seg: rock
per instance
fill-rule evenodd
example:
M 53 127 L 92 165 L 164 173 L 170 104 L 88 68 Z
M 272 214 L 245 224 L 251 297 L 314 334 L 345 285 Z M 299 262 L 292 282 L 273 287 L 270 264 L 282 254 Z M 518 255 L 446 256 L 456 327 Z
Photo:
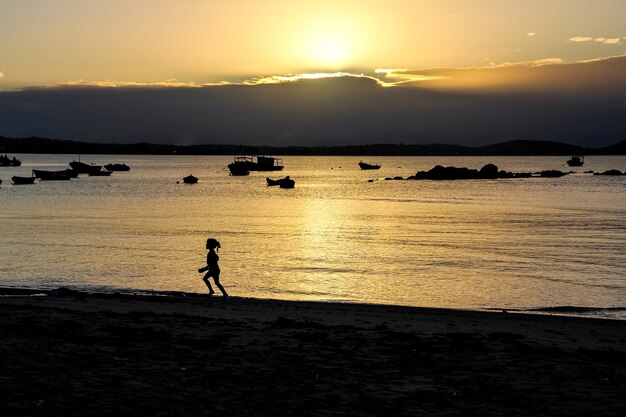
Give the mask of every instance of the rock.
M 479 172 L 479 177 L 481 178 L 490 179 L 494 179 L 499 178 L 500 173 L 497 166 L 493 164 L 487 164 L 481 168 Z M 507 171 L 503 171 L 501 172 L 505 172 Z
M 544 170 L 539 173 L 540 178 L 541 177 L 552 178 L 556 178 L 561 177 L 568 174 L 568 173 L 557 170 Z
M 438 165 L 428 171 L 419 171 L 414 175 L 406 178 L 412 180 L 426 179 L 433 180 L 448 180 L 471 179 L 487 179 L 510 178 L 526 178 L 531 177 L 531 173 L 513 173 L 505 171 L 499 171 L 497 166 L 493 164 L 487 164 L 479 170 L 464 168 L 458 168 L 453 166 L 445 167 Z
M 594 175 L 617 176 L 625 175 L 625 174 L 618 170 L 614 169 L 611 170 L 608 170 L 601 173 L 594 173 Z

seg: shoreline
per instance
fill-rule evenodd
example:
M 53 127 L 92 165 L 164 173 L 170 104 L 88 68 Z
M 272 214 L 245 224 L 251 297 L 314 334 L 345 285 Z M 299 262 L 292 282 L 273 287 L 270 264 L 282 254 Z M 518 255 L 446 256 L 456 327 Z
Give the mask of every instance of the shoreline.
M 320 300 L 303 300 L 272 298 L 261 298 L 241 296 L 235 296 L 235 299 L 246 300 L 271 301 L 291 303 L 312 303 L 363 306 L 373 306 L 392 307 L 423 310 L 444 311 L 507 313 L 542 316 L 571 317 L 602 320 L 619 320 L 626 321 L 626 307 L 569 306 L 527 307 L 529 308 L 515 307 L 506 308 L 494 307 L 479 308 L 416 306 L 397 304 L 369 303 L 354 301 Z M 178 291 L 133 289 L 129 288 L 121 289 L 117 288 L 110 291 L 92 291 L 88 289 L 75 289 L 68 287 L 61 287 L 49 289 L 26 287 L 0 287 L 0 297 L 63 295 L 115 297 L 139 297 L 176 298 L 205 299 L 210 297 L 205 293 Z M 617 316 L 604 316 L 598 314 L 599 312 L 624 312 Z M 221 295 L 215 295 L 212 299 L 220 299 Z
M 622 392 L 626 392 L 626 325 L 625 321 L 551 315 L 360 304 L 270 300 L 233 297 L 226 299 L 199 294 L 175 297 L 74 292 L 68 289 L 40 297 L 17 293 L 36 290 L 15 289 L 13 294 L 0 298 L 0 366 L 0 401 L 7 415 L 104 415 L 125 414 L 184 415 L 214 413 L 221 415 L 529 415 L 623 415 L 626 410 Z

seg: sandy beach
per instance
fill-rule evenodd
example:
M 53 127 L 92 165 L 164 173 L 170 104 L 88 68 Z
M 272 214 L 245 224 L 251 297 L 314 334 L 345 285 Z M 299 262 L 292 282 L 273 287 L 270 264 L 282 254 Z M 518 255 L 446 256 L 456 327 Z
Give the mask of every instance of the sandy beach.
M 3 416 L 184 415 L 255 416 L 355 416 L 425 415 L 432 416 L 622 416 L 626 411 L 626 321 L 497 312 L 462 311 L 367 305 L 277 301 L 232 297 L 226 300 L 196 294 L 160 296 L 90 294 L 60 291 L 34 296 L 30 290 L 0 290 L 0 403 Z

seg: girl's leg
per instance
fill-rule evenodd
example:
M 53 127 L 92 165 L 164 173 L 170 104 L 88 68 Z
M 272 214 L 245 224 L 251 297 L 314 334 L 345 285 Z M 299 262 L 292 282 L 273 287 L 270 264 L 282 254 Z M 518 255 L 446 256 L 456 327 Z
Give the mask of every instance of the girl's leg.
M 208 272 L 204 275 L 203 279 L 209 290 L 209 295 L 211 295 L 215 293 L 215 292 L 212 287 L 209 280 L 210 276 L 210 273 Z
M 218 273 L 214 275 L 214 281 L 216 285 L 220 290 L 222 293 L 224 297 L 228 297 L 228 295 L 223 286 L 220 284 L 219 279 L 219 273 Z

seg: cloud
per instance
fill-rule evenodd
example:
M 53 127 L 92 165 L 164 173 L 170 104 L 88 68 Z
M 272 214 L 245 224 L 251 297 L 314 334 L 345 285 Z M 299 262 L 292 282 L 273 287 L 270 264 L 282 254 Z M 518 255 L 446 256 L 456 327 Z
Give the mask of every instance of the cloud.
M 305 80 L 323 79 L 332 78 L 362 78 L 371 80 L 383 87 L 389 87 L 395 85 L 395 83 L 390 83 L 383 81 L 378 78 L 362 74 L 355 74 L 344 72 L 337 72 L 335 73 L 306 73 L 282 75 L 264 76 L 250 79 L 239 84 L 242 85 L 256 85 L 273 84 L 290 83 Z
M 230 84 L 226 82 L 212 83 L 200 84 L 202 83 L 185 82 L 181 82 L 173 80 L 169 80 L 157 82 L 144 82 L 124 81 L 108 80 L 100 81 L 94 80 L 88 81 L 80 79 L 78 80 L 73 80 L 63 83 L 58 83 L 53 87 L 91 87 L 114 88 L 141 87 L 165 87 L 188 88 L 197 88 L 207 86 L 216 86 Z
M 601 43 L 609 45 L 619 44 L 621 40 L 618 36 L 617 38 L 607 38 Z
M 621 37 L 613 38 L 599 37 L 595 38 L 591 37 L 573 37 L 568 39 L 570 40 L 568 41 L 579 43 L 592 42 L 599 43 L 607 45 L 612 45 L 619 44 L 621 40 Z
M 371 75 L 340 73 L 258 77 L 243 82 L 214 85 L 176 85 L 175 79 L 153 84 L 133 83 L 95 86 L 90 83 L 0 92 L 0 135 L 16 137 L 40 136 L 104 142 L 203 143 L 267 145 L 318 145 L 371 143 L 373 136 L 379 142 L 481 144 L 512 139 L 547 139 L 595 146 L 622 141 L 626 127 L 626 84 L 623 75 L 626 71 L 626 56 L 567 64 L 556 58 L 475 68 L 380 69 Z
M 528 32 L 527 35 L 529 37 L 533 37 L 537 35 L 537 33 L 533 32 Z
M 517 71 L 517 75 L 521 75 L 524 68 L 530 68 L 565 64 L 561 58 L 548 58 L 539 60 L 497 64 L 490 62 L 487 67 L 465 68 L 429 68 L 416 70 L 400 69 L 376 69 L 375 73 L 380 74 L 386 79 L 392 80 L 387 86 L 422 86 L 430 88 L 451 88 L 463 90 L 481 88 L 491 85 L 503 83 L 514 84 L 515 75 L 509 74 L 513 71 Z M 502 76 L 506 73 L 506 77 Z
M 63 83 L 59 83 L 52 87 L 91 87 L 114 88 L 127 88 L 131 87 L 144 88 L 197 88 L 227 86 L 249 86 L 273 84 L 291 83 L 306 80 L 332 78 L 363 78 L 370 79 L 377 83 L 383 87 L 388 87 L 396 85 L 397 83 L 386 82 L 375 77 L 362 74 L 355 74 L 344 72 L 336 72 L 334 73 L 307 73 L 280 75 L 274 75 L 254 77 L 240 82 L 235 82 L 223 81 L 212 83 L 181 82 L 176 80 L 170 80 L 155 82 L 115 81 L 109 80 L 100 81 L 96 80 L 89 81 L 81 80 L 74 80 Z
M 589 42 L 593 40 L 593 38 L 591 37 L 571 37 L 573 38 L 569 38 L 569 41 L 578 43 L 585 42 Z

